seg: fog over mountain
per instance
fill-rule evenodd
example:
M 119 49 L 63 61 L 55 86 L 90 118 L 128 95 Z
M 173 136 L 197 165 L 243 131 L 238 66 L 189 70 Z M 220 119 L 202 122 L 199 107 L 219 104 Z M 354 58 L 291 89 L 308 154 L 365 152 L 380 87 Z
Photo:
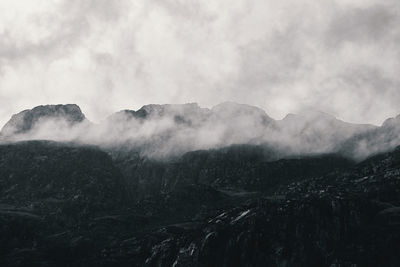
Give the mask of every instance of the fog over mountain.
M 400 267 L 400 0 L 117 0 L 0 0 L 0 267 L 11 267 L 144 267 L 163 266 L 170 267 L 307 267 L 311 266 Z
M 183 155 L 181 154 L 195 150 L 221 148 L 238 144 L 258 145 L 272 147 L 286 156 L 294 155 L 332 153 L 342 153 L 346 156 L 359 160 L 376 153 L 388 151 L 400 144 L 400 139 L 397 134 L 400 124 L 398 117 L 386 120 L 384 124 L 380 127 L 364 124 L 353 124 L 342 121 L 326 113 L 315 111 L 309 111 L 296 115 L 291 113 L 281 120 L 275 120 L 267 115 L 265 111 L 257 107 L 231 102 L 225 102 L 213 107 L 212 109 L 202 108 L 196 103 L 177 105 L 146 105 L 136 111 L 132 110 L 122 110 L 107 117 L 99 123 L 93 123 L 88 120 L 77 105 L 55 105 L 39 106 L 32 109 L 23 111 L 15 115 L 6 123 L 1 132 L 3 141 L 40 140 L 49 140 L 97 145 L 108 148 L 128 147 L 133 150 L 140 151 L 143 155 L 158 158 Z

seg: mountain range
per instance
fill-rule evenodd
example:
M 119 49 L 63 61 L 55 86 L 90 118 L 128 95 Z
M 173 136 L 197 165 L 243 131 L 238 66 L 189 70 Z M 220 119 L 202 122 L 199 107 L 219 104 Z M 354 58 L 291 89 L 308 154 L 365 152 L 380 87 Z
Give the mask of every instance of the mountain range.
M 196 104 L 174 105 L 147 105 L 136 111 L 124 110 L 113 114 L 98 124 L 90 122 L 77 105 L 60 105 L 40 106 L 14 115 L 1 131 L 0 154 L 0 266 L 261 266 L 398 266 L 400 261 L 400 149 L 398 137 L 400 117 L 389 119 L 380 127 L 347 123 L 323 112 L 308 112 L 296 115 L 291 114 L 280 120 L 274 120 L 260 108 L 232 103 L 224 103 L 209 109 L 201 108 Z
M 356 160 L 362 160 L 374 154 L 390 150 L 400 144 L 400 140 L 397 134 L 400 123 L 399 117 L 386 120 L 381 127 L 365 124 L 353 124 L 342 121 L 329 114 L 317 111 L 310 111 L 297 114 L 290 114 L 281 120 L 275 120 L 268 116 L 265 111 L 256 107 L 230 102 L 226 102 L 209 109 L 199 107 L 196 103 L 177 105 L 146 105 L 136 111 L 132 110 L 123 110 L 113 114 L 97 124 L 90 122 L 85 116 L 77 105 L 55 105 L 39 106 L 32 109 L 23 111 L 13 116 L 2 129 L 0 135 L 3 141 L 34 140 L 40 139 L 73 142 L 110 147 L 127 146 L 134 150 L 138 150 L 144 155 L 152 157 L 165 158 L 173 156 L 179 156 L 187 152 L 204 149 L 220 148 L 237 144 L 265 145 L 279 150 L 281 154 L 290 155 L 325 153 L 339 153 Z

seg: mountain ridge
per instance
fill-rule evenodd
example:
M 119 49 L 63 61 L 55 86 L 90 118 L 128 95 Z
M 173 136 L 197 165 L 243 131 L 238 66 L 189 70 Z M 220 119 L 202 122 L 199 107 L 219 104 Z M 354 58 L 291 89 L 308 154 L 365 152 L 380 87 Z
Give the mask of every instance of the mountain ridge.
M 145 105 L 137 110 L 123 110 L 113 113 L 102 122 L 94 124 L 89 121 L 78 106 L 74 104 L 38 106 L 30 110 L 26 110 L 12 116 L 0 132 L 0 139 L 5 140 L 10 139 L 15 141 L 22 140 L 47 139 L 58 141 L 73 141 L 103 146 L 113 146 L 126 145 L 140 149 L 144 154 L 154 157 L 169 157 L 191 151 L 202 149 L 220 148 L 236 144 L 262 145 L 267 144 L 285 149 L 292 154 L 325 153 L 334 153 L 339 152 L 360 160 L 375 153 L 389 150 L 400 144 L 400 139 L 394 134 L 400 127 L 400 116 L 385 121 L 380 127 L 367 124 L 357 124 L 345 122 L 327 113 L 318 111 L 309 111 L 296 114 L 289 114 L 281 120 L 276 120 L 272 118 L 261 108 L 233 102 L 224 102 L 209 109 L 200 107 L 197 103 L 179 104 L 155 104 Z

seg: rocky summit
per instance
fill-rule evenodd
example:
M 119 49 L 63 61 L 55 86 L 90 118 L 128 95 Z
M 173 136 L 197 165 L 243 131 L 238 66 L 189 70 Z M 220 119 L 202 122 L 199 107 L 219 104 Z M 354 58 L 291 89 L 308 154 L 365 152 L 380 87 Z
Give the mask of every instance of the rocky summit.
M 129 142 L 103 143 L 78 139 L 62 142 L 38 140 L 17 141 L 8 139 L 0 145 L 0 266 L 243 266 L 400 266 L 400 147 L 396 146 L 397 119 L 390 120 L 380 127 L 350 125 L 325 114 L 291 115 L 282 122 L 273 120 L 260 109 L 230 103 L 226 103 L 210 110 L 201 108 L 196 105 L 159 105 L 147 106 L 137 111 L 128 110 L 112 115 L 104 122 L 108 127 L 91 124 L 85 131 L 97 130 L 98 135 L 87 135 L 99 141 L 105 129 L 137 136 Z M 182 143 L 193 128 L 205 132 L 204 123 L 228 121 L 233 115 L 236 124 L 253 117 L 261 125 L 259 129 L 273 129 L 285 137 L 304 134 L 301 140 L 331 140 L 329 152 L 318 152 L 291 148 L 280 143 L 269 142 L 229 144 L 201 149 L 193 149 L 188 145 L 178 153 L 161 157 L 142 152 L 154 140 L 153 149 L 165 149 L 166 140 L 172 140 L 177 133 Z M 75 127 L 86 120 L 77 106 L 45 106 L 25 112 L 27 119 L 18 125 L 16 135 L 38 129 L 44 118 L 63 118 Z M 354 151 L 360 151 L 362 142 L 377 146 L 381 141 L 388 146 L 360 157 L 351 156 Z M 153 127 L 161 127 L 166 135 L 161 137 L 155 134 L 145 142 L 136 143 L 146 137 L 142 127 L 150 132 Z M 342 134 L 325 136 L 317 133 L 325 127 L 327 120 Z M 224 136 L 237 139 L 233 125 Z M 285 133 L 281 132 L 286 127 L 291 127 Z
M 70 126 L 79 123 L 83 122 L 85 120 L 85 116 L 82 112 L 79 106 L 72 104 L 66 105 L 53 105 L 39 106 L 34 108 L 30 110 L 25 110 L 17 114 L 13 115 L 11 119 L 5 124 L 1 131 L 4 136 L 9 136 L 26 133 L 32 130 L 39 125 L 47 120 L 62 120 Z

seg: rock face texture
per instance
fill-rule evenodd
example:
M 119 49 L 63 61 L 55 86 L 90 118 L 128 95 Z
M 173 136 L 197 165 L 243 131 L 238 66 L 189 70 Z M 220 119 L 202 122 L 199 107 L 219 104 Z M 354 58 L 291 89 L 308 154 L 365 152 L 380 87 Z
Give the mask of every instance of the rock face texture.
M 66 105 L 53 105 L 39 106 L 32 109 L 23 111 L 13 116 L 5 125 L 2 129 L 1 132 L 3 136 L 9 136 L 26 133 L 32 130 L 39 124 L 47 120 L 61 120 L 70 126 L 84 121 L 85 117 L 78 105 L 72 104 Z

